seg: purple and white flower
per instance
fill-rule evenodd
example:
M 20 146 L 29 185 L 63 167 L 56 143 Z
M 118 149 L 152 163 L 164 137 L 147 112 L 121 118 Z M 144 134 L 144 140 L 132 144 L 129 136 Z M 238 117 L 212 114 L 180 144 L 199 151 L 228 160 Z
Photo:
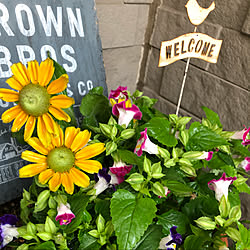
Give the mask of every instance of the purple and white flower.
M 150 154 L 159 154 L 158 146 L 152 142 L 150 140 L 147 134 L 147 128 L 145 128 L 145 130 L 141 132 L 141 135 L 138 141 L 137 142 L 136 146 L 134 150 L 134 154 L 135 153 L 139 156 L 141 156 L 143 152 L 144 151 Z
M 247 137 L 249 137 L 250 127 L 248 129 L 245 127 L 244 129 L 240 131 L 236 131 L 231 137 L 231 139 L 235 139 L 242 140 L 242 145 L 247 146 L 245 145 L 250 145 L 250 139 Z
M 199 157 L 196 159 L 204 159 L 208 161 L 210 161 L 212 159 L 213 155 L 213 151 L 208 151 L 210 152 L 203 151 L 203 154 Z
M 18 238 L 19 234 L 16 227 L 15 226 L 18 220 L 16 216 L 11 214 L 7 214 L 1 217 L 0 218 L 0 249 L 7 245 L 8 243 L 12 241 L 14 237 L 17 238 Z
M 99 170 L 98 174 L 95 174 L 95 176 L 96 184 L 94 185 L 95 193 L 96 196 L 103 192 L 104 191 L 109 188 L 111 188 L 115 189 L 114 187 L 124 181 L 124 176 L 118 176 L 110 171 L 107 174 L 107 170 L 104 168 Z
M 182 244 L 182 238 L 181 234 L 177 233 L 176 228 L 177 230 L 177 226 L 172 226 L 170 230 L 170 235 L 169 235 L 166 237 L 162 238 L 159 245 L 159 249 L 163 249 L 168 250 L 176 249 L 176 245 L 177 246 Z
M 132 165 L 126 165 L 124 162 L 120 161 L 118 162 L 114 162 L 113 166 L 111 167 L 110 168 L 111 173 L 112 173 L 118 176 L 123 177 L 131 171 L 132 167 Z
M 70 205 L 68 202 L 66 205 L 62 203 L 60 203 L 60 204 L 57 208 L 58 213 L 57 214 L 56 218 L 54 219 L 57 221 L 59 220 L 60 225 L 68 225 L 71 221 L 71 220 L 75 218 L 75 216 L 71 210 L 70 209 Z
M 238 167 L 243 168 L 246 172 L 250 171 L 250 157 L 245 157 L 245 158 L 238 166 Z
M 233 181 L 237 179 L 237 177 L 226 177 L 226 175 L 224 172 L 222 176 L 219 180 L 214 179 L 208 182 L 208 186 L 211 190 L 215 191 L 215 198 L 219 201 L 220 201 L 223 195 L 224 195 L 227 200 L 228 194 L 229 185 L 233 183 Z
M 128 97 L 127 87 L 124 87 L 120 86 L 115 90 L 111 90 L 110 92 L 109 99 L 113 107 L 116 103 L 119 103 L 123 101 L 125 101 L 129 98 Z
M 118 124 L 120 125 L 124 125 L 125 123 L 126 129 L 132 119 L 140 120 L 142 116 L 142 114 L 138 107 L 130 102 L 130 100 L 126 100 L 128 101 L 123 101 L 114 105 L 112 111 L 113 114 L 118 117 Z

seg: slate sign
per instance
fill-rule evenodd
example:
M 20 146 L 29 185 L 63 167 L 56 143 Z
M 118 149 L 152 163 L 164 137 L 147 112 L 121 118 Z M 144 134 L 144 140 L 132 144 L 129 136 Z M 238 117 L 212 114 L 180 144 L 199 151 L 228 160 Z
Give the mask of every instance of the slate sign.
M 79 106 L 82 97 L 88 93 L 93 87 L 102 86 L 107 96 L 107 88 L 105 80 L 105 72 L 103 63 L 101 43 L 98 31 L 98 25 L 94 0 L 65 0 L 61 1 L 47 0 L 1 0 L 0 5 L 0 87 L 5 88 L 9 86 L 4 81 L 12 75 L 10 68 L 11 64 L 21 61 L 25 64 L 30 60 L 36 59 L 39 63 L 46 58 L 46 52 L 49 51 L 52 58 L 62 65 L 69 74 L 68 95 L 75 98 L 75 110 Z M 20 157 L 21 153 L 26 148 L 20 146 L 11 136 L 10 130 L 11 124 L 4 124 L 0 120 L 0 205 L 19 196 L 22 191 L 23 187 L 27 187 L 30 183 L 30 179 L 19 179 L 18 175 L 18 171 L 22 166 L 26 164 Z M 13 105 L 0 100 L 0 115 Z

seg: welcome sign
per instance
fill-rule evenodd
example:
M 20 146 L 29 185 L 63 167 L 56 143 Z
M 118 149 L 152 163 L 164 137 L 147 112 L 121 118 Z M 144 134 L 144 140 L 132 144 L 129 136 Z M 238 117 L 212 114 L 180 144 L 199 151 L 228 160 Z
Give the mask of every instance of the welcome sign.
M 67 0 L 61 1 L 45 0 L 41 1 L 35 0 L 1 0 L 0 5 L 0 85 L 4 88 L 9 86 L 4 82 L 12 75 L 10 67 L 13 63 L 21 62 L 26 65 L 28 61 L 36 59 L 39 63 L 47 57 L 47 52 L 49 52 L 52 58 L 62 65 L 69 74 L 68 95 L 75 98 L 75 107 L 79 106 L 83 96 L 87 94 L 93 87 L 102 86 L 107 95 L 107 88 L 105 80 L 105 72 L 103 64 L 101 42 L 99 37 L 95 6 L 95 0 Z M 21 152 L 26 149 L 17 144 L 16 140 L 11 137 L 10 128 L 10 124 L 4 124 L 0 121 L 0 204 L 17 197 L 22 191 L 23 186 L 28 185 L 27 180 L 18 178 L 18 170 L 24 165 L 24 161 L 20 159 Z M 0 115 L 12 105 L 0 100 Z

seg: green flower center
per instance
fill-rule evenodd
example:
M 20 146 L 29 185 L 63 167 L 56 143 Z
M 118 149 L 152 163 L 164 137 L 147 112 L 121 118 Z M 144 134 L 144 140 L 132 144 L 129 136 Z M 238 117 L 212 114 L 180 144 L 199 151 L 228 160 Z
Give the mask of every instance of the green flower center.
M 75 161 L 75 157 L 73 153 L 69 148 L 63 147 L 58 147 L 60 148 L 56 148 L 50 151 L 47 157 L 47 160 L 48 166 L 56 172 L 65 172 L 69 170 L 73 167 Z
M 35 117 L 38 117 L 48 112 L 48 111 L 50 104 L 50 96 L 47 91 L 47 89 L 37 84 L 33 84 L 31 83 L 22 88 L 22 89 L 19 93 L 19 101 L 20 105 L 22 108 L 26 113 Z

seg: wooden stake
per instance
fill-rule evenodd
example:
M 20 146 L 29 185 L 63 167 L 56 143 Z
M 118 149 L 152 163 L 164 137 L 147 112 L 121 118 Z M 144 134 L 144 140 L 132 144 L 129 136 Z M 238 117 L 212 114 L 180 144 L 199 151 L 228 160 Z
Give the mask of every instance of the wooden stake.
M 186 67 L 185 70 L 183 79 L 180 93 L 177 107 L 176 113 L 177 117 L 179 112 L 181 102 L 184 89 L 186 79 L 189 66 L 190 60 L 191 58 L 189 57 L 187 61 Z M 197 28 L 197 27 L 196 25 L 193 32 L 196 32 Z

